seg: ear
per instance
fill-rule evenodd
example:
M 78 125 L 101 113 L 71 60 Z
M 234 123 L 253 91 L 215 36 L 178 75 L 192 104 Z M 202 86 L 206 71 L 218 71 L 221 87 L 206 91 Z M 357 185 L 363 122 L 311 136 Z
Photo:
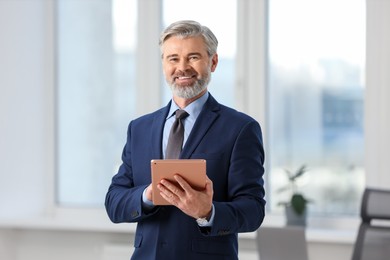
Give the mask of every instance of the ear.
M 212 62 L 211 67 L 211 72 L 214 72 L 217 66 L 218 62 L 218 54 L 214 54 L 212 58 L 211 59 L 211 64 Z

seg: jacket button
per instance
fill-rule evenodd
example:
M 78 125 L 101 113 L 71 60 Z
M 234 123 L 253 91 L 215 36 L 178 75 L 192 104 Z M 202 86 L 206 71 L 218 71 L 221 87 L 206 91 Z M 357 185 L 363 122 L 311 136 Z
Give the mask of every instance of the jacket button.
M 131 214 L 132 217 L 136 217 L 139 216 L 139 212 L 137 211 L 132 211 Z
M 228 229 L 224 229 L 220 230 L 216 233 L 219 235 L 224 235 L 229 234 L 230 230 Z

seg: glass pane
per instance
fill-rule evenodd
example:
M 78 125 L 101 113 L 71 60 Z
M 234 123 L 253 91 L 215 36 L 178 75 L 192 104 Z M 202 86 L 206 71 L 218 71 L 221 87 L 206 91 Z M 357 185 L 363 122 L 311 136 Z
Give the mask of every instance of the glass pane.
M 181 20 L 195 20 L 210 28 L 218 39 L 218 53 L 219 61 L 217 69 L 212 75 L 212 79 L 208 88 L 210 92 L 219 102 L 229 106 L 234 106 L 234 91 L 233 89 L 235 77 L 235 66 L 234 68 L 236 49 L 236 0 L 197 0 L 196 3 L 191 0 L 163 0 L 163 28 L 176 21 Z M 171 99 L 171 93 L 168 86 L 164 83 L 164 96 L 163 105 Z M 220 10 L 223 5 L 223 12 L 218 12 L 218 19 L 215 15 L 216 10 Z M 165 79 L 161 82 L 165 83 Z
M 365 34 L 365 0 L 299 0 L 295 1 L 271 0 L 269 7 L 269 127 L 269 165 L 270 203 L 272 211 L 276 212 L 284 210 L 278 203 L 289 200 L 289 190 L 281 191 L 281 188 L 288 184 L 286 170 L 293 171 L 306 164 L 308 171 L 299 178 L 297 184 L 298 191 L 313 201 L 308 207 L 310 215 L 357 215 L 359 209 L 361 194 L 364 184 L 364 133 L 363 129 Z
M 102 206 L 107 188 L 113 173 L 117 171 L 120 160 L 118 156 L 121 152 L 125 141 L 127 125 L 135 113 L 135 84 L 134 80 L 136 25 L 136 0 L 96 0 L 92 1 L 62 0 L 57 3 L 58 65 L 58 164 L 57 195 L 58 203 L 62 205 Z

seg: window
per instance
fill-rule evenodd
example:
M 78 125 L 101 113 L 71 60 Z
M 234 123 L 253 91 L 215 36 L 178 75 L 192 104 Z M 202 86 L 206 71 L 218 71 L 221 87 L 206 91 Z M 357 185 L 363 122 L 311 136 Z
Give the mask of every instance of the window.
M 309 207 L 310 215 L 358 215 L 361 195 L 364 185 L 364 131 L 363 126 L 365 35 L 365 1 L 345 0 L 301 0 L 293 1 L 271 0 L 269 7 L 269 93 L 268 120 L 269 163 L 270 201 L 272 211 L 280 211 L 279 202 L 287 199 L 288 194 L 277 191 L 287 180 L 285 170 L 295 171 L 302 165 L 307 165 L 308 170 L 298 183 L 300 191 L 313 200 Z
M 57 2 L 58 60 L 58 120 L 58 149 L 57 200 L 60 205 L 85 206 L 102 206 L 109 182 L 120 162 L 120 155 L 125 141 L 127 124 L 135 112 L 135 61 L 134 56 L 136 45 L 135 39 L 137 11 L 135 0 L 116 0 L 110 1 L 102 0 L 90 1 L 65 0 Z
M 258 50 L 258 39 L 265 39 L 258 21 L 264 10 L 257 11 L 260 2 L 228 0 L 198 1 L 195 6 L 190 0 L 164 0 L 150 3 L 153 8 L 162 8 L 161 29 L 176 20 L 187 19 L 196 20 L 210 27 L 219 39 L 219 63 L 209 87 L 211 94 L 222 103 L 252 113 L 266 108 L 266 122 L 261 122 L 266 134 L 267 153 L 267 200 L 272 212 L 282 212 L 277 202 L 285 200 L 288 194 L 277 192 L 286 181 L 285 169 L 294 170 L 305 164 L 309 170 L 299 184 L 301 191 L 314 201 L 309 207 L 310 215 L 357 215 L 360 197 L 365 182 L 363 162 L 364 141 L 363 116 L 364 93 L 365 1 L 343 0 L 301 0 L 293 1 L 269 0 L 269 53 L 267 105 L 257 101 L 252 93 L 266 93 L 265 88 L 255 80 L 261 80 L 255 70 L 263 69 L 247 64 L 260 64 L 252 61 L 265 59 Z M 150 38 L 137 36 L 136 27 L 146 21 L 144 17 L 153 13 L 145 3 L 135 0 L 99 0 L 93 1 L 59 0 L 56 6 L 57 14 L 58 88 L 57 201 L 62 206 L 103 206 L 104 197 L 113 174 L 117 172 L 126 135 L 127 123 L 136 117 L 139 95 L 137 87 L 137 60 L 135 56 Z M 144 110 L 153 111 L 153 107 L 165 105 L 172 95 L 159 71 L 148 70 L 150 78 L 161 79 L 155 87 L 158 94 L 163 88 L 161 99 L 143 107 Z M 238 52 L 245 56 L 245 65 L 236 66 Z M 157 68 L 161 61 L 156 57 L 149 66 Z M 156 28 L 161 19 L 154 18 L 152 28 Z M 220 10 L 222 5 L 224 10 L 216 19 L 215 10 Z M 237 40 L 241 43 L 250 43 L 237 48 Z M 238 68 L 242 78 L 236 79 Z M 237 86 L 239 82 L 247 82 L 245 86 Z

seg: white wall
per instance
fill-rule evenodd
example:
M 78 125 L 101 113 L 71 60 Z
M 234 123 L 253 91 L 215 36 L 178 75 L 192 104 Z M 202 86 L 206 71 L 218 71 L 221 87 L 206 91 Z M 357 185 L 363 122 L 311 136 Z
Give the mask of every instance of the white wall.
M 366 161 L 367 185 L 382 188 L 390 188 L 389 160 L 388 149 L 390 146 L 390 118 L 389 114 L 390 108 L 390 43 L 390 1 L 384 0 L 367 0 L 367 39 L 366 44 L 367 48 L 366 59 L 366 80 L 367 84 L 365 100 L 365 121 L 366 143 Z
M 12 231 L 0 231 L 3 238 L 7 235 L 7 241 L 8 247 L 0 247 L 0 257 L 4 260 L 20 259 L 39 260 L 66 260 L 70 259 L 77 260 L 102 260 L 129 259 L 132 251 L 132 245 L 133 238 L 128 235 L 115 233 L 103 232 L 105 233 L 97 232 L 65 231 L 60 232 L 49 230 L 14 230 Z
M 0 259 L 11 260 L 38 259 L 42 260 L 49 259 L 117 259 L 128 259 L 132 237 L 125 226 L 117 228 L 106 220 L 103 212 L 90 214 L 81 219 L 79 215 L 70 215 L 60 218 L 61 214 L 52 208 L 54 195 L 53 175 L 55 164 L 54 147 L 55 143 L 54 112 L 54 65 L 53 2 L 49 0 L 0 0 L 0 180 Z M 387 169 L 387 153 L 386 148 L 390 146 L 390 119 L 387 114 L 390 110 L 389 93 L 390 80 L 389 76 L 390 60 L 390 0 L 367 0 L 367 67 L 366 126 L 367 141 L 366 148 L 367 183 L 371 186 L 390 187 L 390 176 Z M 344 240 L 337 237 L 325 239 L 309 237 L 309 254 L 311 260 L 320 260 L 324 259 L 343 260 L 350 258 L 353 242 L 350 237 Z M 253 240 L 249 239 L 242 245 L 242 253 L 255 257 Z
M 1 125 L 0 132 L 0 161 L 0 189 L 1 193 L 0 200 L 0 217 L 18 216 L 42 213 L 46 205 L 48 192 L 47 187 L 47 173 L 51 170 L 54 163 L 52 155 L 48 153 L 53 140 L 54 131 L 52 114 L 53 92 L 53 86 L 52 82 L 53 74 L 51 50 L 51 37 L 48 33 L 51 21 L 47 11 L 50 6 L 49 1 L 37 0 L 1 0 L 0 5 L 0 121 Z

